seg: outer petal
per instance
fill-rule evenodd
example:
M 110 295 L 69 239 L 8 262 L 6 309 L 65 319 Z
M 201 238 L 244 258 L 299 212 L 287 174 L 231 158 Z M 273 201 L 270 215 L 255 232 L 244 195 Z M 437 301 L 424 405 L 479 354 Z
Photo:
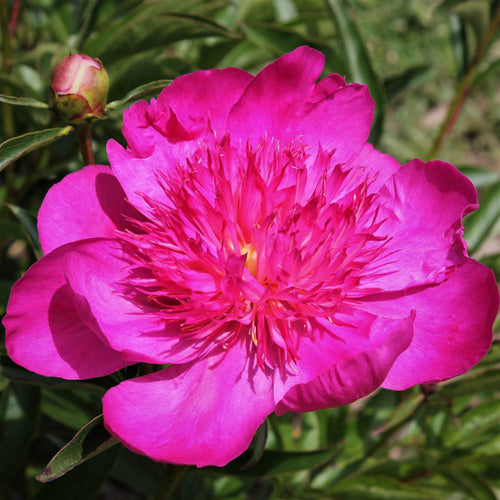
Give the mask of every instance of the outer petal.
M 363 300 L 363 307 L 379 314 L 403 316 L 411 309 L 416 309 L 415 330 L 413 340 L 407 350 L 397 359 L 382 386 L 397 390 L 405 389 L 416 384 L 438 382 L 462 374 L 479 361 L 486 354 L 492 339 L 492 326 L 498 310 L 499 299 L 497 286 L 492 271 L 473 260 L 467 260 L 465 264 L 455 269 L 444 282 L 436 286 L 410 291 L 405 295 L 389 297 L 385 301 L 383 295 L 375 296 L 369 301 Z
M 375 335 L 364 349 L 358 352 L 353 351 L 351 357 L 346 357 L 336 364 L 328 371 L 310 382 L 293 387 L 278 404 L 276 412 L 279 415 L 289 411 L 298 412 L 311 411 L 348 404 L 371 393 L 381 385 L 393 364 L 398 357 L 408 346 L 411 340 L 412 324 L 414 317 L 413 313 L 403 324 L 389 320 L 385 322 L 387 330 L 382 330 Z
M 63 271 L 64 258 L 70 252 L 86 253 L 87 243 L 79 244 L 71 243 L 56 249 L 33 265 L 19 281 L 14 285 L 3 322 L 6 330 L 6 346 L 10 357 L 17 363 L 36 373 L 68 379 L 78 379 L 98 377 L 109 374 L 130 364 L 122 359 L 121 354 L 113 350 L 101 341 L 82 321 L 73 303 L 73 293 L 66 283 Z
M 38 215 L 38 226 L 41 244 L 44 253 L 48 253 L 58 246 L 83 239 L 98 237 L 114 237 L 117 229 L 124 229 L 127 225 L 126 216 L 134 216 L 135 212 L 126 200 L 125 195 L 117 180 L 113 175 L 109 167 L 100 165 L 91 165 L 67 176 L 58 183 L 51 187 L 44 199 Z
M 414 160 L 397 171 L 380 192 L 387 200 L 379 217 L 386 220 L 379 230 L 379 234 L 388 236 L 385 256 L 366 267 L 366 278 L 362 285 L 371 288 L 379 288 L 384 291 L 402 290 L 409 287 L 441 282 L 446 278 L 449 268 L 463 263 L 466 257 L 465 244 L 462 237 L 462 217 L 477 208 L 477 193 L 471 182 L 452 165 L 439 161 L 430 162 L 426 164 L 419 160 Z
M 168 325 L 162 316 L 156 316 L 157 309 L 144 302 L 136 295 L 125 287 L 131 277 L 129 259 L 121 244 L 115 240 L 94 241 L 86 253 L 76 252 L 68 255 L 64 264 L 64 270 L 68 283 L 75 295 L 75 305 L 86 325 L 103 336 L 112 348 L 123 353 L 125 358 L 135 362 L 166 363 L 181 363 L 199 357 L 202 353 L 199 347 L 184 339 L 180 343 L 177 336 L 181 332 L 176 324 Z
M 145 454 L 156 460 L 174 463 L 195 464 L 200 467 L 210 465 L 222 466 L 246 450 L 256 430 L 273 408 L 271 383 L 258 368 L 249 365 L 249 360 L 246 346 L 237 344 L 221 355 L 185 365 L 172 366 L 154 374 L 126 381 L 108 391 L 103 400 L 103 411 L 105 424 L 109 431 L 135 452 Z
M 342 388 L 338 395 L 339 401 L 343 399 L 356 399 L 355 395 L 365 392 L 370 387 L 379 385 L 395 357 L 410 344 L 413 333 L 413 313 L 408 311 L 406 319 L 389 319 L 372 315 L 361 310 L 353 310 L 346 314 L 336 314 L 335 320 L 344 324 L 331 324 L 326 320 L 318 320 L 311 335 L 301 337 L 297 351 L 298 359 L 295 370 L 289 370 L 285 376 L 275 371 L 274 389 L 275 399 L 277 403 L 294 388 L 310 382 L 323 375 L 328 379 L 335 376 L 338 371 L 344 368 L 350 370 L 357 367 L 369 371 L 364 375 L 368 378 L 362 382 L 360 375 L 348 370 L 337 382 L 337 387 L 333 386 L 332 391 Z M 303 393 L 306 398 L 304 403 L 305 409 L 316 405 L 314 391 L 309 396 L 307 387 Z M 333 398 L 332 393 L 320 394 L 317 404 L 320 408 L 329 397 Z M 292 392 L 290 405 L 300 405 L 293 400 L 296 392 Z M 321 386 L 322 380 L 310 387 Z
M 324 55 L 308 47 L 300 47 L 290 53 L 286 54 L 263 69 L 248 86 L 240 100 L 234 107 L 229 116 L 228 129 L 232 138 L 255 141 L 266 134 L 286 142 L 300 138 L 309 146 L 315 148 L 320 144 L 324 150 L 335 150 L 335 161 L 345 162 L 357 154 L 365 144 L 368 137 L 373 117 L 374 105 L 366 86 L 355 84 L 346 84 L 344 79 L 338 75 L 331 75 L 315 85 L 324 65 Z
M 129 198 L 137 208 L 147 212 L 147 205 L 138 193 L 142 193 L 154 198 L 163 200 L 164 194 L 158 185 L 157 174 L 175 168 L 177 162 L 183 163 L 199 148 L 198 141 L 201 137 L 215 133 L 220 137 L 224 136 L 227 117 L 230 109 L 238 100 L 249 82 L 252 78 L 250 74 L 236 68 L 229 69 L 200 71 L 179 77 L 169 86 L 164 89 L 157 100 L 153 99 L 149 105 L 143 101 L 135 104 L 124 112 L 123 132 L 128 144 L 127 151 L 114 141 L 108 143 L 107 151 L 113 171 L 118 178 Z
M 245 142 L 252 137 L 256 141 L 266 133 L 270 136 L 282 139 L 290 139 L 290 133 L 293 126 L 298 106 L 302 107 L 309 94 L 314 90 L 315 82 L 321 73 L 324 65 L 324 57 L 322 53 L 308 47 L 300 47 L 291 52 L 286 54 L 264 68 L 249 84 L 238 103 L 231 110 L 228 121 L 228 130 L 232 139 L 241 139 Z

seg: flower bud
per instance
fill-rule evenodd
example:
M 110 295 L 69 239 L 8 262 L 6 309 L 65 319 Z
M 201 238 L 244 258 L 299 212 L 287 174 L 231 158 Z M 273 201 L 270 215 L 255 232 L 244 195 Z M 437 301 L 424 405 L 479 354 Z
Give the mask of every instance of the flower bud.
M 59 116 L 67 122 L 73 124 L 80 124 L 91 118 L 102 115 L 105 108 L 109 86 L 109 77 L 101 61 L 82 54 L 74 54 L 63 59 L 56 67 L 53 73 L 50 86 L 54 106 Z

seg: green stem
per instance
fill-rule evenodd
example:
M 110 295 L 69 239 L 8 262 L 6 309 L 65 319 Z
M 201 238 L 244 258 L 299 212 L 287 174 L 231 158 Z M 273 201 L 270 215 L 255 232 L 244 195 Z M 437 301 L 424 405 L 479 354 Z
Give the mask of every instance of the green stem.
M 487 30 L 482 39 L 477 52 L 475 56 L 464 75 L 462 77 L 455 91 L 454 97 L 449 106 L 448 111 L 428 154 L 427 159 L 434 158 L 441 147 L 446 136 L 453 127 L 461 112 L 466 100 L 470 94 L 471 88 L 480 63 L 485 55 L 492 41 L 496 31 L 500 23 L 500 5 L 495 12 L 489 25 Z
M 6 75 L 11 74 L 12 62 L 11 40 L 9 34 L 9 21 L 8 4 L 7 0 L 0 0 L 0 19 L 2 35 L 2 72 Z M 15 136 L 15 134 L 12 105 L 2 104 L 2 117 L 4 129 L 4 132 L 7 138 Z M 9 85 L 4 85 L 2 88 L 2 93 L 7 94 L 11 94 L 11 89 Z
M 80 149 L 82 154 L 83 160 L 85 165 L 90 165 L 95 163 L 94 153 L 92 148 L 91 123 L 86 123 L 81 125 L 76 126 L 76 131 L 79 139 L 80 145 Z
M 178 487 L 184 478 L 186 474 L 189 470 L 190 466 L 186 465 L 182 466 L 171 465 L 167 465 L 166 473 L 162 482 L 155 496 L 155 500 L 170 500 Z

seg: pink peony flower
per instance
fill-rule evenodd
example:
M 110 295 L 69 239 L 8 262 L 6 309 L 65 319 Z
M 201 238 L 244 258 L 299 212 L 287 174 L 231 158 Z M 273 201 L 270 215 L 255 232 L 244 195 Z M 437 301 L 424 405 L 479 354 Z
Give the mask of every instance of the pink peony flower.
M 455 377 L 477 363 L 489 348 L 499 295 L 492 272 L 468 257 L 462 235 L 462 217 L 478 207 L 474 186 L 449 163 L 413 161 L 404 166 L 367 144 L 374 106 L 366 86 L 348 83 L 337 74 L 316 82 L 323 69 L 323 55 L 304 46 L 273 62 L 254 77 L 236 68 L 202 71 L 179 77 L 151 103 L 139 102 L 125 112 L 123 130 L 128 145 L 126 149 L 111 140 L 107 146 L 111 167 L 92 165 L 66 177 L 49 191 L 39 212 L 39 229 L 44 255 L 13 288 L 5 320 L 8 353 L 18 363 L 35 372 L 69 379 L 97 378 L 138 362 L 161 365 L 155 373 L 125 381 L 108 391 L 102 403 L 106 427 L 129 448 L 159 461 L 222 466 L 247 448 L 256 429 L 270 413 L 300 412 L 347 404 L 381 387 L 398 390 Z

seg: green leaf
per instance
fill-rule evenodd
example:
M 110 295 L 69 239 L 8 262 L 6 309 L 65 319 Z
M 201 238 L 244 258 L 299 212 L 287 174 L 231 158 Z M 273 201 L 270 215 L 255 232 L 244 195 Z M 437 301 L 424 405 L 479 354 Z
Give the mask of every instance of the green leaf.
M 43 485 L 40 491 L 34 498 L 34 500 L 87 500 L 97 498 L 97 494 L 102 484 L 110 473 L 121 450 L 120 446 L 105 450 L 105 451 L 91 460 L 70 471 L 64 476 L 55 481 Z
M 101 394 L 104 392 L 104 388 L 88 381 L 72 381 L 56 378 L 40 376 L 21 367 L 12 362 L 9 357 L 3 354 L 0 354 L 0 375 L 15 382 L 34 386 L 45 387 L 49 387 L 57 389 L 68 389 L 75 388 L 92 391 Z
M 144 98 L 153 96 L 158 94 L 167 86 L 173 81 L 171 80 L 157 80 L 137 87 L 126 94 L 122 99 L 111 102 L 106 106 L 106 111 L 118 109 L 122 108 L 128 104 Z
M 488 484 L 484 478 L 470 470 L 466 469 L 455 470 L 450 467 L 445 469 L 440 469 L 440 472 L 449 479 L 453 486 L 459 486 L 462 491 L 464 491 L 471 500 L 497 500 L 497 496 Z
M 347 500 L 366 500 L 370 499 L 377 500 L 413 500 L 440 499 L 440 496 L 430 494 L 419 489 L 392 478 L 384 476 L 357 476 L 356 478 L 339 481 L 330 491 L 333 498 L 341 498 Z
M 249 476 L 271 476 L 311 469 L 324 464 L 333 458 L 336 453 L 333 449 L 320 450 L 301 452 L 293 452 L 266 450 L 258 462 L 250 469 L 242 470 L 251 456 L 251 452 L 248 451 L 224 467 L 219 469 L 211 470 L 227 474 L 233 474 Z
M 38 259 L 41 255 L 41 250 L 38 232 L 37 227 L 36 218 L 33 214 L 22 208 L 11 204 L 5 204 L 17 218 L 20 222 L 27 236 L 29 243 Z
M 118 443 L 116 439 L 110 435 L 104 427 L 102 414 L 93 419 L 80 429 L 74 437 L 53 457 L 44 470 L 37 478 L 41 482 L 49 482 L 62 476 L 82 463 L 99 454 Z
M 466 448 L 476 441 L 478 436 L 482 436 L 486 431 L 500 425 L 500 400 L 494 399 L 490 399 L 471 409 L 461 416 L 459 420 L 451 420 L 444 434 L 444 442 L 447 447 Z
M 77 430 L 86 425 L 90 418 L 97 410 L 97 406 L 88 400 L 94 396 L 85 391 L 80 391 L 77 389 L 55 391 L 48 388 L 42 388 L 42 394 L 41 409 L 42 413 L 53 420 L 62 424 L 74 430 Z
M 2 397 L 0 405 L 0 477 L 12 477 L 22 467 L 31 441 L 34 433 L 39 412 L 40 398 L 40 392 L 38 388 L 32 387 L 11 382 L 6 390 L 2 392 Z
M 24 97 L 11 96 L 2 94 L 0 94 L 0 102 L 17 106 L 22 106 L 41 109 L 50 109 L 49 105 L 36 99 Z
M 369 88 L 371 95 L 376 104 L 374 120 L 369 141 L 376 145 L 381 136 L 386 104 L 386 97 L 384 88 L 375 72 L 367 49 L 359 31 L 349 12 L 345 2 L 342 0 L 325 0 L 326 5 L 336 25 L 349 67 L 349 77 L 354 81 L 367 84 Z
M 407 89 L 418 86 L 428 80 L 432 76 L 432 72 L 430 70 L 430 65 L 418 65 L 407 69 L 401 73 L 391 76 L 384 80 L 384 87 L 388 102 L 390 101 Z
M 497 222 L 500 216 L 500 181 L 484 190 L 480 198 L 480 205 L 478 210 L 466 218 L 464 222 L 465 227 L 464 234 L 466 240 L 468 244 L 469 251 L 472 255 L 481 245 L 486 239 Z
M 488 186 L 496 182 L 500 181 L 500 173 L 496 171 L 486 168 L 468 165 L 456 167 L 472 181 L 476 188 Z
M 491 369 L 475 374 L 474 372 L 469 376 L 459 378 L 455 381 L 441 386 L 440 390 L 446 397 L 453 398 L 458 396 L 478 394 L 485 392 L 496 392 L 500 386 L 500 369 Z
M 123 449 L 111 474 L 113 478 L 128 486 L 132 489 L 145 495 L 153 496 L 157 490 L 160 483 L 164 480 L 165 472 L 164 465 L 153 461 L 147 457 L 133 453 L 126 449 Z
M 9 139 L 0 144 L 0 171 L 21 157 L 35 150 L 51 143 L 70 133 L 74 128 L 70 126 L 48 129 L 29 133 Z
M 252 455 L 249 460 L 242 468 L 243 470 L 248 469 L 254 466 L 261 458 L 264 453 L 268 435 L 267 419 L 258 429 L 253 439 Z
M 469 44 L 467 30 L 464 21 L 456 14 L 452 14 L 450 17 L 451 42 L 456 71 L 456 77 L 458 81 L 467 71 L 469 64 Z
M 84 47 L 83 53 L 99 57 L 106 61 L 111 61 L 157 47 L 164 47 L 168 44 L 182 40 L 211 36 L 221 36 L 231 38 L 235 37 L 226 27 L 203 15 L 187 11 L 189 2 L 179 3 L 174 7 L 174 2 L 151 2 L 145 6 L 141 5 L 115 21 L 107 25 L 90 37 Z

